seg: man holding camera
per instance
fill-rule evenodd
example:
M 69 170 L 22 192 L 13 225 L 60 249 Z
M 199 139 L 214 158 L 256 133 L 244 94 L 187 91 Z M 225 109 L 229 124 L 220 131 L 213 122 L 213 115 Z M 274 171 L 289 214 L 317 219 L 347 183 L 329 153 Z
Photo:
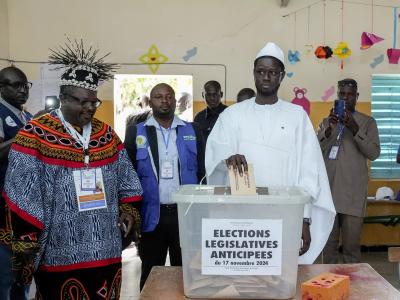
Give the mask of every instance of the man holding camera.
M 338 98 L 335 102 L 335 106 L 319 126 L 318 137 L 323 154 L 329 179 L 332 195 L 337 213 L 332 231 L 323 252 L 323 263 L 338 263 L 339 257 L 338 249 L 340 234 L 343 248 L 343 263 L 359 263 L 361 258 L 360 245 L 360 240 L 364 213 L 365 203 L 367 196 L 368 172 L 367 160 L 374 160 L 380 155 L 380 145 L 378 131 L 375 119 L 355 110 L 358 96 L 357 82 L 353 79 L 345 79 L 338 82 Z

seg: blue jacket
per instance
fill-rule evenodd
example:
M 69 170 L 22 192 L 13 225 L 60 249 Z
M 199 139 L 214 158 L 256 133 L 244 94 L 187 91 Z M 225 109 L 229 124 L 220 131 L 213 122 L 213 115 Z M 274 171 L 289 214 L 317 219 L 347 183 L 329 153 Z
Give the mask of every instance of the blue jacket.
M 3 143 L 15 137 L 19 131 L 24 125 L 18 117 L 7 107 L 0 102 L 0 119 L 2 119 L 4 135 Z M 0 162 L 0 190 L 4 189 L 3 188 L 5 176 L 7 169 L 8 163 L 8 159 L 7 161 Z M 26 112 L 26 115 L 29 120 L 32 118 L 32 115 Z
M 160 204 L 158 184 L 159 164 L 158 148 L 156 128 L 153 126 L 144 126 L 145 121 L 134 126 L 128 127 L 125 139 L 125 146 L 138 174 L 143 190 L 143 198 L 141 211 L 142 223 L 142 231 L 145 232 L 153 231 L 159 222 L 160 208 Z M 185 126 L 178 125 L 176 129 L 177 133 L 176 143 L 179 157 L 179 175 L 180 184 L 197 184 L 205 174 L 204 161 L 204 140 L 199 128 L 193 124 L 185 122 Z

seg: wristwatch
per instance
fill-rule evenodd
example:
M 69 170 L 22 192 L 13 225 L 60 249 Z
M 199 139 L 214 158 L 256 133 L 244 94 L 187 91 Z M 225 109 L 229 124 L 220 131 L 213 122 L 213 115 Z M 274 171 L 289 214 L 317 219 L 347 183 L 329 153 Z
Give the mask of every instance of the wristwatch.
M 303 218 L 303 223 L 305 223 L 309 225 L 311 225 L 312 221 L 311 218 Z

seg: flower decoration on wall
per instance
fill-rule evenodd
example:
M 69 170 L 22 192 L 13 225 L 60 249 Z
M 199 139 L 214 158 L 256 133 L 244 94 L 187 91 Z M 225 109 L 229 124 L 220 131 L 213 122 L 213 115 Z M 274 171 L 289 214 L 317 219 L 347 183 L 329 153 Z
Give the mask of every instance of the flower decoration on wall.
M 155 44 L 151 45 L 147 53 L 144 54 L 138 59 L 142 62 L 148 64 L 148 66 L 152 73 L 155 74 L 159 68 L 160 64 L 162 64 L 168 61 L 168 57 L 161 53 L 157 47 Z

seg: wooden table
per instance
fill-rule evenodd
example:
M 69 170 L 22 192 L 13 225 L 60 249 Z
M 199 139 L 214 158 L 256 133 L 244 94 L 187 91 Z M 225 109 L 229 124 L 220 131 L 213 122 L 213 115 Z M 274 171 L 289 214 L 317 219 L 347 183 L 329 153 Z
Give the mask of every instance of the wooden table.
M 394 226 L 390 225 L 387 226 L 381 223 L 364 223 L 361 238 L 361 245 L 370 246 L 396 246 L 400 245 L 400 223 Z M 390 201 L 384 200 L 378 201 L 372 200 L 368 200 L 365 215 L 365 217 L 379 217 L 396 216 L 400 216 L 400 201 Z
M 297 295 L 293 299 L 301 299 L 300 294 L 300 284 L 321 273 L 326 272 L 331 272 L 341 274 L 349 275 L 351 279 L 349 300 L 357 299 L 358 300 L 400 300 L 400 292 L 396 289 L 372 268 L 369 264 L 362 263 L 360 264 L 343 264 L 331 265 L 325 264 L 303 265 L 299 266 L 297 290 Z M 180 300 L 189 299 L 184 296 L 183 291 L 182 267 L 162 267 L 154 267 L 151 272 L 147 280 L 139 299 L 142 300 Z

